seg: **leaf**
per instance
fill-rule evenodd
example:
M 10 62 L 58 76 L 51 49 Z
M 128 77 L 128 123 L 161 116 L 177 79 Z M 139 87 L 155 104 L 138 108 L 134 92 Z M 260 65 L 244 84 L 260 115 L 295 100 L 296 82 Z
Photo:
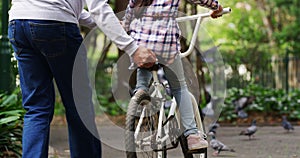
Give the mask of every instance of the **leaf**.
M 0 115 L 13 115 L 20 116 L 22 112 L 23 113 L 25 111 L 22 110 L 10 110 L 12 111 L 8 111 L 0 112 Z
M 21 117 L 18 116 L 11 116 L 9 117 L 0 119 L 0 125 L 3 124 L 5 124 L 16 121 Z
M 9 95 L 6 99 L 5 97 L 1 105 L 0 106 L 1 107 L 5 107 L 3 106 L 10 105 L 16 103 L 17 99 L 17 95 L 16 94 L 13 94 Z

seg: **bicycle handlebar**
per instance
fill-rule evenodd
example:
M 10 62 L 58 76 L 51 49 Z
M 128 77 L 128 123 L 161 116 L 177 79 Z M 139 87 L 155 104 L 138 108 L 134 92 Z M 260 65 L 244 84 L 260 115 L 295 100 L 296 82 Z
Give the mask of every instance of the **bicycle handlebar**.
M 200 26 L 200 25 L 202 18 L 206 18 L 211 16 L 212 10 L 211 12 L 199 14 L 195 15 L 187 16 L 176 18 L 177 22 L 180 22 L 192 20 L 198 19 L 197 20 L 192 37 L 188 50 L 186 52 L 180 53 L 181 58 L 185 57 L 189 55 L 190 55 L 193 50 L 194 46 L 196 42 L 197 36 Z M 227 14 L 231 12 L 231 8 L 223 8 L 223 11 L 219 14 L 222 15 Z
M 198 19 L 199 17 L 203 18 L 210 17 L 210 16 L 212 12 L 211 10 L 210 12 L 198 14 L 196 15 L 185 16 L 176 18 L 176 21 L 179 22 L 187 21 L 192 20 Z M 223 11 L 219 14 L 222 15 L 227 14 L 231 12 L 231 8 L 227 7 L 229 8 L 223 8 Z

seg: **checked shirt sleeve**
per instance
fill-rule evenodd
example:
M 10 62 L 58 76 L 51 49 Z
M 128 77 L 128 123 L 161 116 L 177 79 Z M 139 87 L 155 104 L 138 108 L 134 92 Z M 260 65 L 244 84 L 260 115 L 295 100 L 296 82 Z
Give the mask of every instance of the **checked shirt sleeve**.
M 218 1 L 216 0 L 187 0 L 190 2 L 195 4 L 199 4 L 199 5 L 213 10 L 217 10 L 219 5 L 218 6 Z
M 127 33 L 129 30 L 130 24 L 135 17 L 134 10 L 135 4 L 135 0 L 130 0 L 126 10 L 125 13 L 125 15 L 123 19 L 124 27 L 124 28 Z

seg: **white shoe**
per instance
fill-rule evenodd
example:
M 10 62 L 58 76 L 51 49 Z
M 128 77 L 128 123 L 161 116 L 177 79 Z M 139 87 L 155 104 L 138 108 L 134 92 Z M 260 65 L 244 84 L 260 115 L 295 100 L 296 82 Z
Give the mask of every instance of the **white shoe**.
M 199 149 L 206 148 L 208 147 L 208 143 L 201 134 L 197 133 L 199 134 L 190 134 L 187 138 L 188 149 L 191 150 L 195 150 Z

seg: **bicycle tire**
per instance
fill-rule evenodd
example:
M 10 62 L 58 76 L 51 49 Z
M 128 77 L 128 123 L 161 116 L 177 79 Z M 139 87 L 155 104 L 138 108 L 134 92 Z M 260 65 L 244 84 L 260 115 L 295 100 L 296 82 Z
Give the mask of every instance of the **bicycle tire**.
M 125 136 L 126 158 L 139 158 L 143 157 L 152 158 L 157 158 L 158 153 L 152 149 L 151 148 L 143 149 L 139 148 L 135 142 L 134 134 L 138 121 L 140 117 L 141 109 L 146 105 L 141 105 L 145 103 L 150 103 L 151 100 L 149 95 L 146 93 L 136 93 L 134 97 L 130 100 L 127 111 L 126 117 L 125 130 L 126 128 L 125 135 Z M 141 126 L 141 128 L 145 134 L 153 134 L 155 133 L 157 129 L 158 119 L 158 112 L 154 110 L 151 107 L 146 109 L 145 113 L 148 113 L 148 116 L 144 117 L 143 122 Z M 163 158 L 166 158 L 167 152 L 165 151 L 161 151 L 162 153 Z

